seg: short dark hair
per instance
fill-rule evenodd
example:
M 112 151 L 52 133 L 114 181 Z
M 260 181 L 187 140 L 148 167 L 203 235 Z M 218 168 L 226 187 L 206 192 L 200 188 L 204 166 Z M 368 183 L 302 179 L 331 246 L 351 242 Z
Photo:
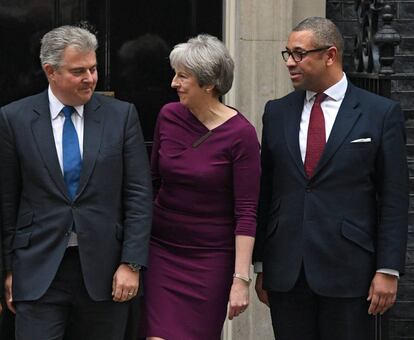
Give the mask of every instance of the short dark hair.
M 293 28 L 293 31 L 311 31 L 314 35 L 315 42 L 316 47 L 335 46 L 337 49 L 341 61 L 344 49 L 344 40 L 342 35 L 337 26 L 330 20 L 326 18 L 320 17 L 309 17 L 302 21 L 297 26 Z

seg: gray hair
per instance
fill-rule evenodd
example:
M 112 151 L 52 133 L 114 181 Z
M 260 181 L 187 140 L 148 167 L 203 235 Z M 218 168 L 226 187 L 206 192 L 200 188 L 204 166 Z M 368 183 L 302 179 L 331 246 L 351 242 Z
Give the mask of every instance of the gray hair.
M 214 85 L 214 91 L 219 96 L 226 94 L 232 86 L 234 74 L 234 63 L 226 47 L 220 40 L 213 36 L 206 34 L 201 34 L 196 37 L 189 39 L 186 43 L 182 43 L 175 46 L 169 57 L 172 68 L 176 69 L 182 67 L 192 73 L 197 79 L 200 86 L 209 85 Z
M 63 53 L 66 47 L 73 46 L 80 51 L 85 52 L 96 51 L 98 44 L 96 36 L 87 29 L 82 27 L 66 25 L 54 29 L 45 34 L 41 40 L 40 59 L 42 65 L 49 64 L 56 69 L 62 66 Z
M 331 20 L 321 17 L 309 17 L 298 24 L 292 31 L 311 31 L 314 35 L 314 42 L 316 45 L 315 47 L 335 46 L 337 48 L 339 55 L 341 61 L 344 49 L 344 41 L 343 37 L 338 28 Z

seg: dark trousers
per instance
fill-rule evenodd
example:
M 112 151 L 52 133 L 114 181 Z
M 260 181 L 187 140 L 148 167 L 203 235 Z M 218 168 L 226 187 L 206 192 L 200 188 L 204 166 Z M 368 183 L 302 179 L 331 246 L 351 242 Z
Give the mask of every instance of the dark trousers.
M 129 310 L 128 321 L 127 323 L 125 335 L 123 339 L 126 340 L 138 340 L 143 339 L 138 336 L 139 332 L 139 328 L 142 306 L 142 298 L 140 297 L 136 297 L 131 301 Z M 140 280 L 140 287 L 142 287 L 142 280 Z
M 3 312 L 1 316 L 0 317 L 1 321 L 0 322 L 0 339 L 3 340 L 13 340 L 15 339 L 14 335 L 15 331 L 14 324 L 14 314 L 10 311 L 8 310 L 5 302 L 3 300 Z
M 374 317 L 368 315 L 368 304 L 366 297 L 356 298 L 334 298 L 321 296 L 314 293 L 309 287 L 303 269 L 294 288 L 288 292 L 280 292 L 268 291 L 272 322 L 273 329 L 277 340 L 368 340 L 373 339 L 374 327 Z
M 98 302 L 91 300 L 86 290 L 83 279 L 77 247 L 69 247 L 66 252 L 55 278 L 46 293 L 39 300 L 33 301 L 16 302 L 16 340 L 62 340 L 118 340 L 123 339 L 128 315 L 129 303 L 116 303 L 111 300 Z

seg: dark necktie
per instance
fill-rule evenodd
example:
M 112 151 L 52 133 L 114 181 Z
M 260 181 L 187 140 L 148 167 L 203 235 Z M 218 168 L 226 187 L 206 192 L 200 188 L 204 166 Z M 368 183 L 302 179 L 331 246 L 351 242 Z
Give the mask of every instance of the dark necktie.
M 78 187 L 82 163 L 80 152 L 79 143 L 77 133 L 71 118 L 72 113 L 76 110 L 71 106 L 65 106 L 62 110 L 65 116 L 62 138 L 63 162 L 63 168 L 64 178 L 70 198 L 73 200 L 76 194 Z
M 313 174 L 314 170 L 318 164 L 326 143 L 325 126 L 325 122 L 323 112 L 321 106 L 321 102 L 328 96 L 323 93 L 317 93 L 314 103 L 311 110 L 308 130 L 306 150 L 305 161 L 304 165 L 306 174 L 310 178 Z

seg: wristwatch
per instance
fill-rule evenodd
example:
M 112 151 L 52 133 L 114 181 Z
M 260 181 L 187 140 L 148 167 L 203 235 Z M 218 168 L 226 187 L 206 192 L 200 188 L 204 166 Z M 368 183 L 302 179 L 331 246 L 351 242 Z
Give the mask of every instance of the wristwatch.
M 132 270 L 130 271 L 137 272 L 141 269 L 141 266 L 135 263 L 124 263 Z

